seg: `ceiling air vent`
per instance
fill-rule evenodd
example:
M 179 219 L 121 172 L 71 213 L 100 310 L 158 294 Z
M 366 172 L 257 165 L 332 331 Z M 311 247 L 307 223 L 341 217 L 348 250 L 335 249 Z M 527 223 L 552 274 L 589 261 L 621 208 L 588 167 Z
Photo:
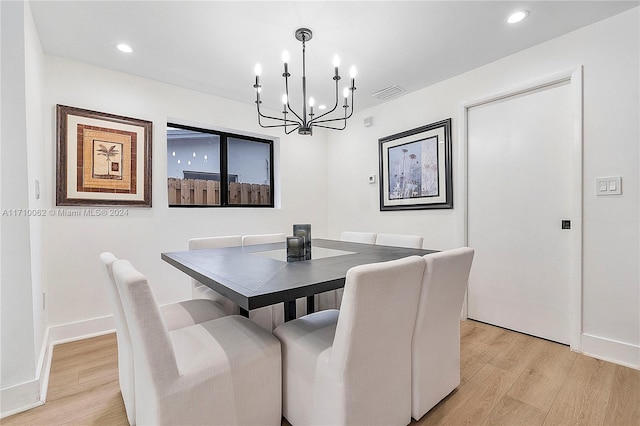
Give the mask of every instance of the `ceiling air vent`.
M 405 91 L 404 90 L 404 89 L 399 86 L 395 85 L 393 85 L 374 93 L 373 94 L 372 96 L 380 100 L 384 100 L 397 96 Z

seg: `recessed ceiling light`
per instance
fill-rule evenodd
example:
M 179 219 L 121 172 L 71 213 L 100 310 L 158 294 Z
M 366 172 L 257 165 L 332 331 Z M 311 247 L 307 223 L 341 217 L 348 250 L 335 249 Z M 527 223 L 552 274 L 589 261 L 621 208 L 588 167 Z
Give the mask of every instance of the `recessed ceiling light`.
M 511 24 L 514 24 L 522 21 L 529 16 L 529 11 L 525 10 L 520 10 L 513 13 L 507 18 L 507 22 Z
M 117 49 L 125 53 L 132 53 L 133 51 L 133 50 L 129 45 L 122 43 L 121 43 L 117 45 Z

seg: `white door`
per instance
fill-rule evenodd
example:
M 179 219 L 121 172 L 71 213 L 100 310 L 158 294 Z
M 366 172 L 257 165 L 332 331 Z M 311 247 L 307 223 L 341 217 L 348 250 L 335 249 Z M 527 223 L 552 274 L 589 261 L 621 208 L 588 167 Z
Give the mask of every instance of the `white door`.
M 572 146 L 574 140 L 570 81 L 469 108 L 467 125 L 468 145 L 468 245 L 476 250 L 468 290 L 468 317 L 514 330 L 567 344 L 570 336 L 570 268 L 571 230 L 562 229 L 562 220 L 571 220 L 572 192 Z

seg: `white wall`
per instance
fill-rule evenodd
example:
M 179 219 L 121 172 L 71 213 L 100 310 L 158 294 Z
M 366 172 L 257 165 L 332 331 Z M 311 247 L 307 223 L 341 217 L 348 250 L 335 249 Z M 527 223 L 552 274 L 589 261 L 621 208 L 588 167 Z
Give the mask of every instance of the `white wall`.
M 2 155 L 2 221 L 1 277 L 2 281 L 2 333 L 1 337 L 2 371 L 0 382 L 2 386 L 2 413 L 10 411 L 20 406 L 37 404 L 39 399 L 38 362 L 45 337 L 46 323 L 41 303 L 42 281 L 42 220 L 28 216 L 26 212 L 39 206 L 34 196 L 35 186 L 28 185 L 42 172 L 42 157 L 38 145 L 41 141 L 40 124 L 32 128 L 28 123 L 42 121 L 41 106 L 42 79 L 41 72 L 42 52 L 31 15 L 28 3 L 18 2 L 3 2 L 0 6 L 2 13 L 2 80 Z
M 98 255 L 105 250 L 112 251 L 116 256 L 129 259 L 142 272 L 148 276 L 160 303 L 190 298 L 190 282 L 184 274 L 160 259 L 160 253 L 164 251 L 187 250 L 187 239 L 199 236 L 277 232 L 292 233 L 292 223 L 311 223 L 317 236 L 327 234 L 326 193 L 327 141 L 322 132 L 312 138 L 272 131 L 272 135 L 281 137 L 276 152 L 277 185 L 281 190 L 280 208 L 273 209 L 235 208 L 167 208 L 166 121 L 185 124 L 265 134 L 257 125 L 252 105 L 234 102 L 177 87 L 60 58 L 46 56 L 46 88 L 44 102 L 45 175 L 42 193 L 48 207 L 55 207 L 55 104 L 62 104 L 153 121 L 153 209 L 129 208 L 127 217 L 46 217 L 46 257 L 45 274 L 48 278 L 48 324 L 52 326 L 110 315 L 111 311 L 99 268 Z
M 28 166 L 28 180 L 29 208 L 33 211 L 42 210 L 46 204 L 43 199 L 36 194 L 36 181 L 38 181 L 38 190 L 43 183 L 44 169 L 44 155 L 45 143 L 43 139 L 44 134 L 42 126 L 29 123 L 43 123 L 44 68 L 44 55 L 31 13 L 29 3 L 25 3 L 26 10 L 25 17 L 25 74 L 26 86 L 25 90 L 27 125 L 26 133 Z M 40 216 L 31 216 L 29 225 L 30 231 L 32 293 L 34 324 L 34 343 L 37 357 L 44 341 L 47 325 L 46 311 L 43 305 L 43 294 L 46 290 L 44 271 L 44 218 Z
M 464 153 L 460 134 L 463 103 L 566 69 L 584 65 L 584 113 L 583 316 L 583 351 L 630 365 L 640 366 L 639 231 L 638 146 L 640 135 L 638 124 L 639 108 L 639 7 L 629 11 L 472 71 L 360 113 L 348 130 L 331 136 L 329 154 L 329 237 L 337 237 L 342 230 L 412 233 L 424 235 L 426 248 L 444 249 L 464 245 Z M 378 185 L 367 184 L 367 175 L 378 172 L 378 138 L 440 120 L 449 117 L 453 119 L 454 210 L 379 212 Z M 595 197 L 595 177 L 613 175 L 623 176 L 623 195 L 619 197 Z M 373 127 L 362 127 L 362 119 L 373 115 Z

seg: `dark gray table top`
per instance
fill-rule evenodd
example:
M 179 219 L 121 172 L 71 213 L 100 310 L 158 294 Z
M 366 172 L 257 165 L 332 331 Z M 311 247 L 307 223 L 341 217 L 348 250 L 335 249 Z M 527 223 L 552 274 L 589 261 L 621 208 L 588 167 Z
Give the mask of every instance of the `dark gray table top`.
M 352 267 L 364 264 L 393 260 L 413 255 L 423 255 L 435 252 L 435 250 L 415 249 L 355 243 L 322 239 L 313 239 L 312 244 L 313 259 L 295 262 L 286 262 L 285 243 L 280 243 L 224 248 L 162 253 L 160 258 L 231 300 L 244 309 L 249 310 L 295 299 L 343 287 L 347 271 Z

